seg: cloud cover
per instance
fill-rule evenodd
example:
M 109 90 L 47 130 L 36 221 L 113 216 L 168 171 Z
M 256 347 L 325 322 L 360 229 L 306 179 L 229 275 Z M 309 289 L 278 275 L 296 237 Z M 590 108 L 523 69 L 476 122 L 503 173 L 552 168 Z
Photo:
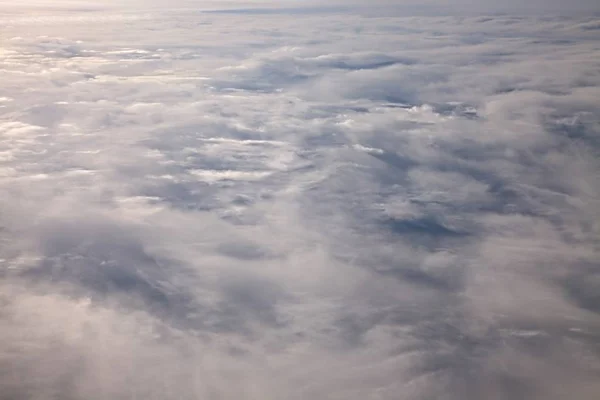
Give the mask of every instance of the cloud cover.
M 599 143 L 600 127 L 599 20 L 592 17 L 455 16 L 375 17 L 355 12 L 252 12 L 242 7 L 233 12 L 171 11 L 74 11 L 2 14 L 0 140 L 0 399 L 366 399 L 596 399 L 600 390 Z

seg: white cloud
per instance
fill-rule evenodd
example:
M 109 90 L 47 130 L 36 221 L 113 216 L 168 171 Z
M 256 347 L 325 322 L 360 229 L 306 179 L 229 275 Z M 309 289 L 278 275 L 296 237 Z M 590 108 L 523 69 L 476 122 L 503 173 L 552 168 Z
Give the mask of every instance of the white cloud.
M 14 11 L 0 16 L 4 41 L 0 109 L 0 399 L 41 398 L 123 399 L 127 398 L 240 399 L 450 399 L 597 398 L 600 367 L 598 282 L 599 192 L 600 78 L 595 17 L 431 16 L 375 16 L 342 10 L 251 12 L 243 4 L 226 13 L 191 12 L 189 3 L 164 11 L 149 6 L 138 12 L 108 7 L 108 2 L 75 10 L 66 2 L 25 14 Z

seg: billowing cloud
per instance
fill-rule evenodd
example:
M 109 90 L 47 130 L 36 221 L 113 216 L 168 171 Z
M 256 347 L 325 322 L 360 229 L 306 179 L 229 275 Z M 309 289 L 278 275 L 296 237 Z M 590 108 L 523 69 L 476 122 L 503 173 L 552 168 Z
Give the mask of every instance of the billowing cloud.
M 87 9 L 5 13 L 0 18 L 2 28 L 0 115 L 0 399 L 366 399 L 596 399 L 600 391 L 599 139 L 600 135 L 600 85 L 597 18 L 532 16 L 378 16 L 332 8 L 320 12 L 249 12 L 246 6 L 223 12 L 184 9 L 100 10 Z

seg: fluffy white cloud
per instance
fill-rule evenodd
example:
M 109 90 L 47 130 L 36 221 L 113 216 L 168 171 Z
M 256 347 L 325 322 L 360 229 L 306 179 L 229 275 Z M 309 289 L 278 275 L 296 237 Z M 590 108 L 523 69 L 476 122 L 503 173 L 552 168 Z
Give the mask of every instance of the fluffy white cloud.
M 599 204 L 600 66 L 595 17 L 411 17 L 362 15 L 356 12 L 258 11 L 205 12 L 186 10 L 101 11 L 88 10 L 8 12 L 0 17 L 2 27 L 0 117 L 0 399 L 282 399 L 564 399 L 596 399 L 600 389 Z

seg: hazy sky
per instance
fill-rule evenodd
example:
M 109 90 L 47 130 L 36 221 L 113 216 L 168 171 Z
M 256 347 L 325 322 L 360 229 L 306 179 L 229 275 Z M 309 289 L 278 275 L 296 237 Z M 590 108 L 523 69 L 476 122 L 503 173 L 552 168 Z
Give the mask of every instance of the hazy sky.
M 25 0 L 17 2 L 6 3 L 6 8 L 23 7 L 68 7 L 115 8 L 136 8 L 143 9 L 151 7 L 170 8 L 184 7 L 217 8 L 280 7 L 327 7 L 336 6 L 366 8 L 383 7 L 392 7 L 407 13 L 419 12 L 444 13 L 488 13 L 492 12 L 523 13 L 552 13 L 567 14 L 587 12 L 600 12 L 600 3 L 594 0 L 574 0 L 570 1 L 552 0 L 535 0 L 527 1 L 509 0 L 501 1 L 479 0 L 454 0 L 450 1 L 430 0 L 417 1 L 407 0 L 330 0 L 326 1 L 304 0 L 288 0 L 284 1 L 258 0 L 178 0 L 171 1 L 163 0 L 100 0 L 96 1 L 82 0 Z

